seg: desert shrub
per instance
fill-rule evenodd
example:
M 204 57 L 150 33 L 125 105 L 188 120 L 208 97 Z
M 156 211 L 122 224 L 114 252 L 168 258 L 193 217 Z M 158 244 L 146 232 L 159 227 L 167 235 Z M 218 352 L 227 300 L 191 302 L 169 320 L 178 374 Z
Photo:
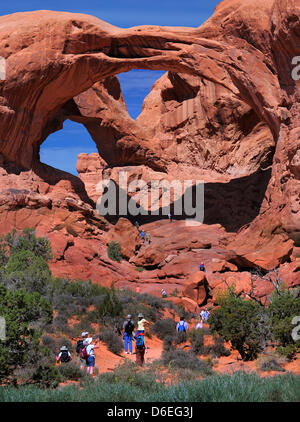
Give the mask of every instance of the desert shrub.
M 181 344 L 187 341 L 187 333 L 185 332 L 178 332 L 176 331 L 174 335 L 174 342 L 177 344 Z
M 162 340 L 163 340 L 167 337 L 172 337 L 173 339 L 176 332 L 176 323 L 170 318 L 166 319 L 159 320 L 151 327 L 151 331 L 155 334 Z
M 0 315 L 6 320 L 6 341 L 0 341 L 1 346 L 0 351 L 0 379 L 10 374 L 16 367 L 25 365 L 28 359 L 38 353 L 39 345 L 39 339 L 43 325 L 52 322 L 52 309 L 50 304 L 37 293 L 27 293 L 21 290 L 13 291 L 7 289 L 4 285 L 0 285 Z M 32 324 L 35 324 L 36 328 L 33 328 Z
M 170 296 L 177 297 L 179 296 L 180 292 L 176 287 L 170 294 Z
M 281 364 L 278 359 L 277 359 L 274 357 L 265 357 L 260 359 L 259 358 L 257 365 L 259 370 L 260 369 L 262 371 L 276 371 L 285 372 L 285 370 L 286 369 L 282 368 Z
M 109 329 L 104 331 L 99 335 L 99 336 L 101 340 L 105 343 L 110 351 L 115 354 L 120 354 L 123 350 L 123 343 L 121 338 L 115 333 Z
M 7 246 L 3 238 L 1 236 L 0 238 L 0 269 L 6 265 L 9 257 L 8 255 Z
M 50 241 L 45 237 L 36 237 L 34 228 L 25 228 L 22 232 L 18 232 L 14 229 L 12 232 L 8 233 L 5 237 L 5 241 L 10 250 L 10 256 L 23 250 L 31 251 L 35 256 L 43 258 L 46 261 L 50 260 L 53 256 Z
M 237 349 L 243 360 L 252 360 L 256 358 L 259 352 L 263 350 L 265 343 L 264 326 L 261 330 L 261 319 L 264 319 L 265 313 L 264 308 L 254 301 L 244 299 L 236 295 L 233 289 L 229 289 L 228 291 L 218 297 L 218 302 L 220 306 L 212 312 L 209 321 L 211 330 L 221 336 L 227 341 L 231 342 L 233 349 Z
M 143 272 L 144 270 L 144 268 L 140 266 L 136 266 L 136 270 L 139 272 Z
M 63 379 L 66 380 L 77 380 L 81 379 L 84 375 L 84 373 L 80 368 L 80 366 L 72 361 L 70 362 L 62 363 L 62 364 L 58 366 L 59 372 Z
M 268 312 L 271 321 L 273 338 L 278 344 L 278 351 L 283 355 L 287 357 L 292 358 L 300 346 L 300 340 L 294 341 L 292 337 L 292 321 L 294 317 L 300 315 L 300 297 L 296 297 L 286 289 L 282 288 L 279 295 L 276 291 L 271 295 L 270 304 L 268 308 Z
M 43 345 L 49 348 L 54 354 L 57 353 L 57 345 L 56 340 L 52 337 L 48 335 L 43 335 L 42 337 L 42 341 Z
M 46 389 L 56 388 L 62 380 L 63 379 L 57 367 L 49 366 L 39 366 L 34 372 L 32 376 L 32 382 L 36 384 L 41 388 L 48 388 Z
M 169 352 L 171 350 L 175 350 L 174 341 L 174 335 L 166 335 L 163 340 L 163 352 Z
M 282 347 L 284 346 L 280 346 L 276 349 L 279 354 L 284 357 L 288 359 L 288 360 L 292 360 L 296 353 L 299 348 L 296 344 L 289 344 L 289 345 Z
M 116 291 L 112 288 L 106 290 L 102 301 L 96 308 L 96 314 L 99 319 L 104 322 L 106 317 L 114 317 L 119 316 L 122 314 L 123 308 L 117 296 Z
M 69 339 L 65 337 L 62 337 L 57 340 L 58 352 L 62 346 L 66 346 L 71 353 L 72 351 L 73 353 L 74 349 L 73 345 Z
M 222 337 L 215 335 L 213 336 L 214 342 L 214 344 L 210 346 L 207 347 L 207 352 L 218 358 L 222 356 L 229 356 L 230 354 L 230 350 L 227 349 L 224 345 L 224 340 Z
M 194 354 L 198 355 L 205 354 L 204 339 L 203 333 L 199 330 L 190 330 L 192 331 L 188 332 L 188 338 L 190 339 L 191 345 L 191 349 Z
M 186 352 L 182 350 L 171 350 L 171 351 L 164 353 L 162 360 L 165 365 L 169 365 L 172 367 L 199 371 L 204 374 L 207 375 L 213 374 L 211 368 L 207 363 L 202 360 L 198 359 L 194 354 L 190 352 Z
M 121 246 L 119 243 L 112 241 L 108 244 L 107 251 L 108 257 L 114 261 L 121 262 L 122 258 Z
M 116 367 L 112 373 L 102 374 L 101 379 L 105 382 L 112 384 L 118 384 L 125 383 L 129 385 L 133 388 L 135 387 L 139 389 L 144 392 L 149 392 L 156 391 L 158 386 L 156 379 L 155 373 L 152 369 L 141 371 L 139 367 L 134 363 L 129 361 L 125 361 L 124 363 Z

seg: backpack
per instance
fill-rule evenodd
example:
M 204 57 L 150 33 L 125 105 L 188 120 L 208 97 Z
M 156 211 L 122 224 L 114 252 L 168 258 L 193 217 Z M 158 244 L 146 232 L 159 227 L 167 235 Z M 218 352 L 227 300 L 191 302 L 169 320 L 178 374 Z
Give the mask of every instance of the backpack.
M 185 327 L 184 322 L 179 322 L 178 332 L 186 332 L 186 331 Z
M 138 335 L 136 339 L 136 348 L 139 350 L 141 350 L 145 348 L 144 341 L 144 339 L 142 335 Z
M 130 321 L 129 320 L 125 326 L 125 332 L 129 335 L 131 335 L 134 329 L 134 324 Z
M 79 340 L 77 343 L 76 348 L 76 353 L 79 354 L 80 354 L 81 349 L 84 347 L 83 342 L 83 340 Z
M 86 360 L 89 356 L 86 349 L 86 345 L 85 347 L 84 345 L 80 352 L 79 356 L 81 359 L 85 359 Z
M 70 361 L 70 357 L 68 352 L 67 350 L 63 350 L 61 353 L 61 357 L 60 358 L 61 362 L 65 363 Z

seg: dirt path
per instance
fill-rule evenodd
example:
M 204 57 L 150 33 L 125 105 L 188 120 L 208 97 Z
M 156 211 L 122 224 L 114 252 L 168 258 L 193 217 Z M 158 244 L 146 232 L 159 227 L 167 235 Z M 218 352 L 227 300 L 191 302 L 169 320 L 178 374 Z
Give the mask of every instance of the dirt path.
M 108 350 L 106 345 L 102 342 L 100 342 L 100 348 L 95 349 L 96 361 L 96 365 L 95 365 L 98 369 L 99 373 L 102 373 L 115 370 L 114 368 L 123 363 L 126 359 L 135 362 L 136 358 L 135 354 L 129 355 L 131 354 L 125 354 L 125 349 L 120 356 L 114 354 Z M 152 362 L 156 359 L 160 359 L 162 352 L 162 341 L 157 338 L 156 336 L 152 336 L 152 340 L 146 337 L 146 341 L 147 351 L 145 355 L 145 362 L 148 363 Z M 133 353 L 134 353 L 135 349 L 135 342 L 133 342 Z

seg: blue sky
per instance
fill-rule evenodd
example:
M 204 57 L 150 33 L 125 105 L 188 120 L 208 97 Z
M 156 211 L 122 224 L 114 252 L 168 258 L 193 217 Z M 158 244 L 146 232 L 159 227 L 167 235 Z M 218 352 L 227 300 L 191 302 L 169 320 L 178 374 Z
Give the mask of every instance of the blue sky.
M 133 26 L 142 25 L 180 26 L 198 27 L 212 15 L 216 5 L 222 0 L 189 0 L 185 1 L 167 0 L 116 0 L 112 1 L 102 0 L 85 1 L 79 0 L 27 0 L 13 0 L 9 2 L 1 1 L 0 6 L 0 16 L 17 12 L 39 10 L 54 10 L 90 14 L 119 27 L 125 28 Z M 97 152 L 96 146 L 83 126 L 66 120 L 62 130 L 50 135 L 41 148 L 41 161 L 55 167 L 77 175 L 76 166 L 78 153 L 84 152 L 88 153 Z M 135 119 L 140 112 L 144 98 L 150 91 L 153 83 L 165 72 L 141 70 L 134 70 L 129 72 L 118 75 L 127 107 L 131 116 Z

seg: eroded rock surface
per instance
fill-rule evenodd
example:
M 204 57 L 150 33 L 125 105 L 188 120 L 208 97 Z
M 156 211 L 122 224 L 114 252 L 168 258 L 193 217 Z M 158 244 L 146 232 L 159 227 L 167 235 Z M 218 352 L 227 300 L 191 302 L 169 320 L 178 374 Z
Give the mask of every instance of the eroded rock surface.
M 0 17 L 0 55 L 6 59 L 6 81 L 0 81 L 0 232 L 32 226 L 51 239 L 57 257 L 51 265 L 55 275 L 89 279 L 108 286 L 112 281 L 123 286 L 140 286 L 156 295 L 164 285 L 168 292 L 185 287 L 183 300 L 191 306 L 215 300 L 217 287 L 224 288 L 233 282 L 241 292 L 249 290 L 251 281 L 250 268 L 261 267 L 265 272 L 277 266 L 289 286 L 299 285 L 300 211 L 299 81 L 293 78 L 292 57 L 299 56 L 300 6 L 298 0 L 225 0 L 219 4 L 213 16 L 199 28 L 178 28 L 149 26 L 121 29 L 91 16 L 49 11 L 19 13 Z M 151 180 L 203 180 L 205 184 L 204 226 L 186 228 L 183 215 L 171 224 L 158 217 L 141 219 L 142 227 L 152 235 L 151 245 L 139 244 L 132 220 L 118 222 L 99 216 L 94 206 L 101 196 L 95 186 L 107 177 L 117 181 L 121 171 L 126 171 L 129 181 L 142 179 L 149 185 Z M 95 141 L 99 154 L 80 155 L 78 163 L 79 178 L 40 163 L 39 146 L 52 133 L 62 128 L 66 119 L 83 123 Z M 133 69 L 166 69 L 166 73 L 157 81 L 144 103 L 142 112 L 135 122 L 129 117 L 116 74 Z M 119 239 L 126 259 L 119 264 L 108 259 L 106 249 L 108 239 Z M 204 261 L 208 269 L 206 288 L 201 290 L 196 281 L 199 261 Z M 269 288 L 256 285 L 257 294 L 260 298 L 269 293 Z M 133 192 L 127 199 L 138 199 Z M 140 273 L 135 266 L 147 268 Z M 156 207 L 162 206 L 160 197 Z

